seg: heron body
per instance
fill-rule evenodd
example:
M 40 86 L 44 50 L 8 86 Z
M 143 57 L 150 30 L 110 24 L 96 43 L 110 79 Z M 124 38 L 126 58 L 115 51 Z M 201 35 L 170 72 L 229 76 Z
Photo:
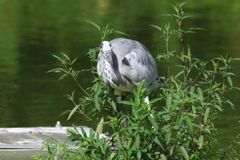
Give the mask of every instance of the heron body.
M 118 38 L 111 41 L 103 41 L 100 45 L 100 51 L 98 55 L 97 71 L 99 76 L 102 76 L 105 83 L 107 86 L 114 88 L 114 92 L 119 95 L 126 92 L 130 92 L 131 93 L 134 88 L 138 86 L 143 79 L 145 79 L 147 88 L 151 90 L 157 86 L 158 82 L 158 78 L 156 62 L 148 50 L 144 45 L 137 41 L 129 39 L 123 38 Z

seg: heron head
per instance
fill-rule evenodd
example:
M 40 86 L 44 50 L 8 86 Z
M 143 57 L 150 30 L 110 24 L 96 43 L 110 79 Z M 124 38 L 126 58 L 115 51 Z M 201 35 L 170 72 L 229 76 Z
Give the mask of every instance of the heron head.
M 112 64 L 113 64 L 112 50 L 107 50 L 109 51 L 101 51 L 103 56 L 106 60 Z
M 102 41 L 104 42 L 100 43 L 100 50 L 106 51 L 111 50 L 111 43 L 110 45 L 109 41 Z
M 105 59 L 111 63 L 113 63 L 112 52 L 111 44 L 107 41 L 102 41 L 104 42 L 100 43 L 100 51 Z

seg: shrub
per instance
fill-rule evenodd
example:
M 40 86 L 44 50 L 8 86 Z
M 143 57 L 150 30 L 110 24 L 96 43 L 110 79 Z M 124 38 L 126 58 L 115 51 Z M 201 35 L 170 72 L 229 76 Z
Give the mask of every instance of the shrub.
M 152 24 L 151 26 L 159 30 L 166 42 L 166 53 L 157 55 L 157 60 L 162 61 L 166 61 L 168 71 L 168 75 L 163 82 L 156 90 L 149 104 L 145 103 L 144 99 L 149 93 L 145 86 L 144 80 L 133 92 L 132 97 L 120 103 L 117 102 L 111 91 L 104 84 L 101 78 L 96 76 L 96 67 L 98 48 L 90 49 L 87 54 L 93 64 L 91 68 L 78 71 L 73 70 L 71 66 L 76 60 L 71 61 L 67 55 L 62 53 L 62 57 L 54 56 L 66 67 L 51 70 L 48 72 L 58 72 L 65 73 L 59 78 L 61 79 L 67 76 L 72 76 L 82 90 L 87 95 L 79 99 L 79 103 L 75 102 L 74 97 L 74 92 L 70 95 L 68 95 L 68 99 L 72 101 L 75 106 L 73 110 L 64 112 L 63 114 L 69 113 L 68 119 L 76 112 L 83 114 L 87 118 L 92 119 L 84 112 L 84 108 L 88 105 L 94 105 L 93 112 L 97 111 L 99 114 L 104 115 L 105 123 L 102 118 L 96 133 L 91 129 L 88 136 L 81 127 L 82 135 L 76 128 L 67 130 L 68 135 L 71 140 L 70 144 L 62 142 L 58 146 L 51 143 L 57 139 L 52 139 L 44 143 L 45 147 L 42 149 L 48 149 L 48 154 L 38 158 L 40 159 L 45 158 L 50 159 L 55 156 L 65 159 L 124 159 L 128 160 L 133 159 L 160 159 L 164 160 L 169 159 L 195 159 L 193 160 L 211 159 L 217 155 L 222 159 L 226 156 L 227 151 L 222 155 L 211 149 L 211 147 L 218 142 L 214 137 L 217 130 L 214 124 L 219 112 L 223 112 L 223 105 L 226 104 L 234 108 L 234 104 L 224 96 L 233 89 L 240 89 L 234 86 L 231 77 L 236 74 L 230 72 L 231 68 L 230 63 L 240 58 L 225 57 L 221 56 L 205 61 L 192 57 L 190 46 L 185 49 L 185 35 L 192 33 L 197 30 L 204 30 L 200 28 L 191 28 L 187 30 L 182 30 L 182 22 L 191 16 L 186 16 L 182 8 L 185 3 L 182 3 L 172 6 L 176 14 L 164 14 L 175 19 L 177 24 L 177 29 L 172 30 L 170 23 L 166 24 L 163 28 Z M 77 80 L 77 76 L 84 71 L 89 71 L 93 76 L 93 86 L 84 90 Z M 179 39 L 182 47 L 179 51 L 170 51 L 168 43 L 170 39 L 176 37 Z M 108 25 L 102 29 L 95 23 L 88 21 L 100 31 L 102 40 L 109 34 L 114 32 Z M 113 133 L 109 136 L 111 140 L 104 138 L 100 138 L 100 134 L 103 124 L 112 128 Z M 171 59 L 178 59 L 180 64 L 176 66 L 180 71 L 176 74 L 172 74 L 170 63 Z M 122 126 L 123 120 L 121 114 L 124 114 L 128 123 L 127 128 Z M 119 105 L 129 106 L 127 110 L 123 112 L 118 110 Z M 79 148 L 76 150 L 70 149 L 68 145 L 74 145 Z M 111 146 L 107 145 L 107 141 L 111 141 Z M 122 32 L 115 31 L 122 34 Z

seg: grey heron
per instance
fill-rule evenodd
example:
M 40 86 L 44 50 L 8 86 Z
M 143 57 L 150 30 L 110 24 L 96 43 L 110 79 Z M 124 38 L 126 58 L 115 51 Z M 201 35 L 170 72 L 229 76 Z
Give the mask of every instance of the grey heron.
M 157 73 L 157 67 L 156 63 L 154 59 L 148 50 L 144 45 L 137 41 L 129 39 L 123 38 L 118 38 L 111 41 L 103 41 L 100 45 L 100 51 L 98 55 L 97 71 L 99 76 L 102 76 L 104 81 L 106 85 L 114 89 L 114 95 L 118 95 L 117 100 L 120 101 L 122 100 L 122 95 L 126 93 L 132 93 L 133 89 L 137 87 L 144 78 L 146 82 L 146 87 L 150 90 L 154 89 L 158 84 L 158 79 L 159 77 Z M 127 125 L 127 121 L 122 112 L 122 118 L 125 119 L 123 125 L 126 129 Z M 147 96 L 144 101 L 149 104 L 149 100 Z M 120 106 L 119 109 L 123 109 Z
M 148 89 L 152 90 L 158 85 L 158 81 L 157 66 L 155 61 L 151 54 L 145 46 L 139 42 L 134 40 L 123 38 L 118 38 L 111 41 L 103 41 L 100 45 L 100 51 L 98 55 L 97 72 L 99 76 L 102 76 L 104 81 L 107 86 L 114 88 L 114 94 L 118 96 L 118 101 L 122 100 L 122 94 L 129 92 L 131 93 L 134 88 L 144 79 L 146 80 L 146 85 Z M 148 98 L 144 99 L 147 103 Z

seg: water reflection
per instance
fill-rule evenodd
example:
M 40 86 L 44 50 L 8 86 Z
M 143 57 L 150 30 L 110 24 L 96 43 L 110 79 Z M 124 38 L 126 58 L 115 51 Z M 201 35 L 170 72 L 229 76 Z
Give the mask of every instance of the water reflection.
M 114 29 L 122 31 L 130 35 L 132 39 L 135 39 L 143 43 L 154 55 L 165 52 L 164 48 L 165 46 L 163 39 L 160 39 L 160 33 L 155 29 L 148 26 L 151 24 L 163 26 L 170 19 L 159 15 L 162 13 L 167 13 L 172 12 L 169 4 L 179 2 L 175 0 L 167 1 L 153 1 L 141 0 L 135 1 L 93 0 L 89 1 L 81 0 L 64 1 L 46 0 L 39 1 L 23 0 L 20 2 L 16 0 L 2 0 L 0 7 L 1 32 L 0 43 L 0 86 L 1 90 L 0 95 L 0 110 L 1 116 L 0 123 L 2 127 L 21 126 L 53 126 L 57 120 L 61 120 L 63 125 L 70 125 L 72 124 L 94 126 L 96 122 L 89 122 L 82 116 L 76 115 L 69 121 L 65 121 L 68 116 L 56 117 L 62 112 L 73 107 L 70 101 L 66 100 L 63 96 L 66 93 L 70 93 L 74 90 L 78 91 L 76 85 L 71 78 L 66 79 L 60 82 L 56 82 L 59 76 L 58 74 L 45 74 L 50 69 L 58 67 L 61 65 L 50 55 L 62 52 L 68 54 L 71 58 L 79 57 L 75 67 L 78 69 L 88 68 L 90 64 L 86 54 L 89 48 L 96 47 L 100 41 L 100 37 L 98 31 L 83 20 L 90 20 L 104 27 L 108 22 Z M 194 56 L 207 60 L 218 55 L 224 55 L 229 52 L 229 56 L 239 57 L 240 48 L 238 42 L 240 38 L 240 16 L 239 12 L 240 6 L 239 2 L 232 0 L 227 2 L 221 1 L 209 1 L 205 0 L 201 1 L 188 0 L 190 3 L 186 7 L 185 12 L 196 16 L 185 22 L 184 27 L 198 27 L 205 28 L 207 31 L 199 31 L 198 34 L 191 34 L 187 35 L 187 41 L 191 46 L 191 50 Z M 230 96 L 233 101 L 237 106 L 235 111 L 226 107 L 224 115 L 220 115 L 223 120 L 217 124 L 221 128 L 219 131 L 221 136 L 230 129 L 235 133 L 230 125 L 236 122 L 239 117 L 239 103 L 238 92 L 233 92 Z M 85 87 L 91 85 L 90 79 L 89 75 L 84 74 L 78 79 Z M 234 63 L 235 72 L 238 76 L 234 79 L 235 84 L 239 81 L 240 74 L 239 63 Z M 159 75 L 164 76 L 167 74 L 165 64 L 159 64 Z M 170 44 L 171 50 L 177 50 L 180 46 L 174 38 Z M 120 35 L 115 34 L 109 36 L 109 39 L 120 37 Z

